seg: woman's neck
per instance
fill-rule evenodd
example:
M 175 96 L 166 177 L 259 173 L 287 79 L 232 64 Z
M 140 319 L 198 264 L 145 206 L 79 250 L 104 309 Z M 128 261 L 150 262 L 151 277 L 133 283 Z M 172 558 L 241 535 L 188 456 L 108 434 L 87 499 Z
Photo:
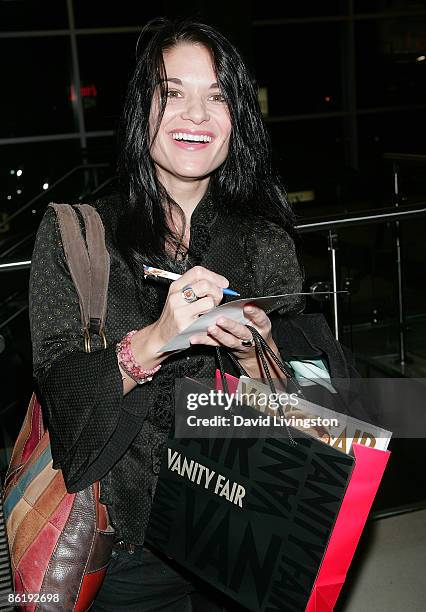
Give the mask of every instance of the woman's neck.
M 193 211 L 206 193 L 208 187 L 210 176 L 203 179 L 190 181 L 182 181 L 177 178 L 168 176 L 166 177 L 162 176 L 160 171 L 159 178 L 166 190 L 173 199 L 180 207 L 183 211 L 185 215 L 187 225 L 189 225 Z

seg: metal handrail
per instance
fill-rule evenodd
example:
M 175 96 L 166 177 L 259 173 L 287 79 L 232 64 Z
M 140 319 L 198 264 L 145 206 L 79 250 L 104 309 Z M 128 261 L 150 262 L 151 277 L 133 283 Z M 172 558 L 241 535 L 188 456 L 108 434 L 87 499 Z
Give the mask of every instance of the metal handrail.
M 401 153 L 384 153 L 383 158 L 387 160 L 396 161 L 426 164 L 426 155 L 417 154 Z
M 297 225 L 296 230 L 300 232 L 315 232 L 323 230 L 331 230 L 343 227 L 372 224 L 382 222 L 386 220 L 394 221 L 413 218 L 417 217 L 426 216 L 426 207 L 404 210 L 400 207 L 397 211 L 391 208 L 392 212 L 387 212 L 377 213 L 370 215 L 362 215 L 351 217 L 345 217 L 340 219 L 326 220 L 316 222 Z M 31 260 L 13 262 L 0 264 L 0 272 L 5 271 L 11 271 L 30 268 L 31 264 Z
M 22 261 L 14 262 L 2 264 L 0 264 L 0 272 L 9 271 L 15 271 L 23 269 L 29 269 L 31 266 L 31 260 L 24 260 Z
M 22 306 L 9 317 L 4 321 L 3 320 L 0 324 L 0 330 L 4 328 L 20 315 L 28 309 L 28 304 L 25 304 Z
M 400 196 L 398 186 L 397 168 L 395 171 L 395 201 L 396 205 L 391 212 L 381 212 L 368 215 L 342 218 L 342 219 L 327 220 L 304 224 L 297 226 L 298 231 L 305 232 L 314 232 L 322 230 L 328 230 L 328 249 L 331 257 L 333 300 L 334 330 L 336 339 L 339 339 L 339 320 L 338 313 L 336 247 L 338 236 L 336 232 L 337 228 L 365 225 L 391 221 L 395 224 L 396 230 L 397 267 L 398 281 L 398 312 L 399 334 L 399 356 L 401 369 L 405 368 L 406 360 L 405 337 L 405 314 L 403 300 L 403 286 L 401 245 L 399 231 L 399 224 L 401 220 L 425 216 L 426 210 L 424 203 L 420 203 L 421 208 L 409 209 L 403 209 L 399 206 Z
M 5 226 L 7 226 L 10 222 L 36 203 L 43 198 L 56 187 L 78 171 L 83 170 L 88 170 L 94 168 L 107 168 L 111 166 L 106 163 L 94 163 L 92 164 L 85 164 L 77 166 L 73 168 L 54 182 L 48 189 L 43 191 L 33 198 L 14 213 L 8 217 L 4 222 L 0 222 L 0 229 Z
M 403 209 L 401 206 L 396 212 L 395 208 L 390 209 L 392 212 L 385 211 L 368 215 L 362 215 L 351 217 L 345 217 L 338 219 L 326 220 L 302 224 L 296 226 L 297 231 L 303 232 L 313 232 L 323 230 L 337 229 L 343 227 L 380 223 L 386 220 L 393 221 L 422 216 L 426 215 L 426 209 L 423 203 L 421 203 L 422 208 L 408 209 Z
M 36 230 L 35 230 L 30 232 L 30 233 L 26 235 L 18 241 L 13 243 L 10 247 L 6 248 L 6 250 L 1 252 L 0 255 L 0 260 L 4 259 L 4 258 L 26 244 L 33 240 L 36 234 Z
M 95 188 L 90 194 L 92 197 L 98 193 L 108 185 L 113 182 L 116 178 L 116 176 L 111 176 Z

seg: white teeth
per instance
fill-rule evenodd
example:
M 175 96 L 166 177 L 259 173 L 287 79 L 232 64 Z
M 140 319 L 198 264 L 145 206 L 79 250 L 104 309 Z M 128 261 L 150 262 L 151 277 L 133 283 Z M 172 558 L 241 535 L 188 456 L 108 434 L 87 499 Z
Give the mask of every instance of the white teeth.
M 197 142 L 211 142 L 213 138 L 207 135 L 197 135 L 178 132 L 180 133 L 172 133 L 172 138 L 176 140 L 183 140 Z

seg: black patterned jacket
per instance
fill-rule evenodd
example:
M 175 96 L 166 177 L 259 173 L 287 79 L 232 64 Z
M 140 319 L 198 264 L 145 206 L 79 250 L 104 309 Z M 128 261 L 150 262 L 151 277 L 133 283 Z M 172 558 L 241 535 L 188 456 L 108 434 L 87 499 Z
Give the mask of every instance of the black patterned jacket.
M 40 225 L 33 254 L 30 284 L 30 318 L 33 348 L 34 371 L 45 422 L 50 434 L 54 467 L 62 469 L 69 492 L 81 490 L 96 480 L 101 480 L 101 500 L 107 504 L 112 522 L 117 530 L 117 538 L 137 544 L 143 543 L 163 451 L 173 419 L 175 378 L 187 375 L 203 378 L 212 377 L 216 367 L 213 347 L 196 346 L 167 360 L 152 382 L 139 386 L 123 397 L 121 375 L 117 364 L 115 345 L 128 331 L 148 325 L 158 318 L 164 298 L 164 289 L 147 281 L 141 296 L 136 289 L 133 275 L 116 245 L 115 234 L 121 210 L 119 198 L 110 198 L 94 203 L 103 220 L 111 263 L 106 330 L 108 348 L 84 353 L 77 295 L 66 264 L 54 211 L 49 207 Z M 187 267 L 200 264 L 227 277 L 230 283 L 244 297 L 301 291 L 302 278 L 292 240 L 284 230 L 271 222 L 245 220 L 222 212 L 208 193 L 198 205 L 191 218 L 190 257 Z M 293 303 L 292 310 L 301 306 Z

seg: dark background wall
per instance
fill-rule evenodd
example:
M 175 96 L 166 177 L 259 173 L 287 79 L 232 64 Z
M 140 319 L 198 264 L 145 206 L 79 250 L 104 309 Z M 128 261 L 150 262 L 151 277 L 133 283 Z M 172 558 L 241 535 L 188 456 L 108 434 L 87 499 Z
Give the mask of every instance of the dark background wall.
M 229 35 L 243 52 L 260 87 L 267 89 L 268 109 L 266 119 L 270 128 L 278 163 L 290 191 L 315 189 L 315 213 L 320 203 L 340 210 L 356 198 L 370 201 L 383 195 L 382 188 L 391 184 L 386 179 L 382 156 L 385 151 L 422 152 L 425 138 L 424 126 L 426 61 L 422 59 L 426 46 L 425 20 L 426 4 L 423 0 L 392 0 L 372 1 L 352 0 L 317 2 L 234 1 L 213 3 L 202 1 L 148 3 L 126 0 L 120 2 L 48 0 L 44 1 L 0 0 L 0 56 L 2 64 L 2 95 L 0 101 L 0 155 L 1 209 L 13 208 L 39 190 L 45 181 L 52 180 L 81 160 L 80 130 L 86 131 L 88 159 L 112 161 L 114 157 L 114 132 L 127 80 L 134 64 L 134 51 L 139 29 L 150 18 L 157 15 L 191 15 L 216 25 Z M 69 11 L 73 14 L 84 110 L 84 126 L 78 119 L 77 96 L 70 91 L 74 77 L 69 26 Z M 15 167 L 25 168 L 25 193 L 17 194 L 15 178 L 7 173 Z M 14 203 L 3 202 L 10 194 Z
M 83 199 L 113 176 L 115 170 L 116 128 L 127 81 L 133 68 L 137 38 L 142 26 L 153 16 L 193 16 L 219 27 L 241 49 L 257 82 L 265 118 L 274 145 L 274 155 L 301 225 L 313 219 L 347 216 L 395 206 L 393 164 L 384 154 L 391 153 L 420 156 L 399 162 L 400 206 L 424 207 L 426 189 L 424 168 L 426 120 L 426 0 L 302 0 L 298 2 L 267 0 L 160 2 L 85 0 L 0 0 L 0 62 L 1 66 L 0 125 L 0 264 L 30 259 L 34 232 L 48 201 L 72 201 Z M 349 295 L 339 298 L 341 338 L 356 352 L 361 367 L 370 367 L 369 374 L 398 375 L 398 307 L 395 240 L 396 224 L 389 223 L 341 229 L 336 233 L 338 288 L 351 290 Z M 31 387 L 31 360 L 27 310 L 28 268 L 11 272 L 0 272 L 0 417 L 5 424 L 3 450 L 13 438 Z M 401 224 L 406 341 L 411 360 L 403 375 L 425 376 L 426 309 L 424 231 L 424 216 Z M 328 232 L 301 234 L 307 288 L 320 281 L 331 282 Z M 333 325 L 330 302 L 308 302 L 308 310 L 322 310 Z

